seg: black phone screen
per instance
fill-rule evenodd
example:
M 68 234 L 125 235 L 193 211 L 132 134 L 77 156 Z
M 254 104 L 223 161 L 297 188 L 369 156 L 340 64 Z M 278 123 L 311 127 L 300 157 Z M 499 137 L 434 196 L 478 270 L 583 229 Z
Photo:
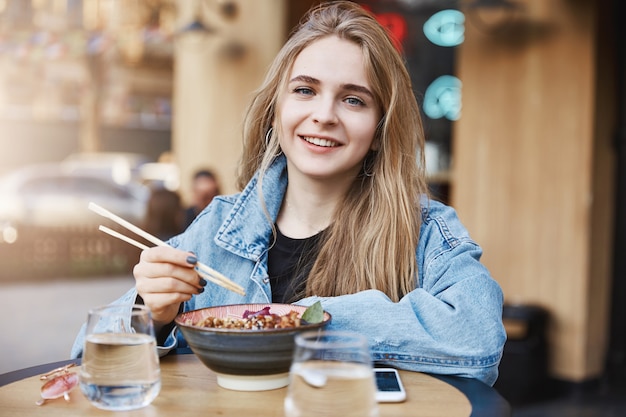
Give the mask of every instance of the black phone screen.
M 377 387 L 379 391 L 384 391 L 388 392 L 393 391 L 400 391 L 400 387 L 396 375 L 393 371 L 376 371 L 375 376 L 376 374 L 376 381 Z

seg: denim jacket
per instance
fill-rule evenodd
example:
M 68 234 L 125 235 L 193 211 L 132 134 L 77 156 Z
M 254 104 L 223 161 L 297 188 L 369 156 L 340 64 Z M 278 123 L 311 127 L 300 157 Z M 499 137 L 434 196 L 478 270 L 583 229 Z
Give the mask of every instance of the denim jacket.
M 408 370 L 475 378 L 493 386 L 495 382 L 506 336 L 502 322 L 503 295 L 500 287 L 480 261 L 482 250 L 470 237 L 453 209 L 438 202 L 423 198 L 421 208 L 423 220 L 416 254 L 418 269 L 418 287 L 397 302 L 392 302 L 383 292 L 372 290 L 334 297 L 309 297 L 296 302 L 302 305 L 310 305 L 319 300 L 332 317 L 329 329 L 353 330 L 368 336 L 373 361 Z M 175 247 L 194 252 L 200 260 L 243 286 L 246 293 L 244 297 L 209 282 L 204 292 L 184 303 L 184 311 L 219 305 L 246 303 L 270 303 L 272 298 L 267 266 L 268 250 L 271 240 L 271 224 L 264 212 L 259 196 L 261 185 L 269 216 L 276 220 L 288 182 L 285 158 L 279 156 L 260 183 L 256 175 L 240 194 L 217 197 L 194 221 L 185 232 L 167 242 Z M 163 354 L 174 348 L 187 346 L 182 334 L 174 329 L 160 349 Z M 72 348 L 72 357 L 81 356 L 84 333 L 83 327 Z M 134 303 L 137 293 L 134 288 L 113 303 Z

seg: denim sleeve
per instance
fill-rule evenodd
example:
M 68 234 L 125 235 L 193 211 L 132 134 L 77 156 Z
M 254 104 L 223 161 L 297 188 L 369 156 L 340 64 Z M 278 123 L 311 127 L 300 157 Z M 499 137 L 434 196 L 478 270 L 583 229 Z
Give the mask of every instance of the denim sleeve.
M 83 324 L 76 337 L 71 349 L 70 358 L 73 359 L 82 357 L 85 337 L 86 324 Z M 157 350 L 160 357 L 165 355 L 175 348 L 177 343 L 175 336 L 176 329 L 175 327 L 165 341 L 164 346 L 157 346 Z M 133 304 L 137 297 L 137 292 L 134 287 L 111 304 Z
M 351 330 L 363 333 L 368 336 L 374 361 L 404 369 L 431 373 L 475 378 L 491 386 L 495 383 L 506 336 L 502 322 L 503 295 L 500 287 L 480 261 L 482 252 L 479 246 L 471 240 L 451 209 L 440 213 L 441 217 L 429 219 L 423 228 L 417 253 L 419 271 L 419 286 L 395 304 L 381 291 L 370 290 L 354 294 L 327 298 L 312 297 L 301 300 L 300 304 L 309 305 L 318 300 L 333 317 L 329 328 Z

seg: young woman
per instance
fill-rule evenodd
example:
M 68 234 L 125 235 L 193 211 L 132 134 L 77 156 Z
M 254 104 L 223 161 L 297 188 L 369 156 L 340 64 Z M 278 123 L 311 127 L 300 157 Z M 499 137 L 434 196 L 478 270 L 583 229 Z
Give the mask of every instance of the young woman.
M 330 328 L 358 331 L 368 336 L 374 360 L 409 370 L 474 377 L 493 385 L 505 340 L 502 322 L 502 291 L 479 260 L 482 252 L 459 221 L 453 209 L 428 198 L 423 159 L 424 140 L 418 107 L 404 63 L 385 31 L 373 17 L 353 2 L 334 2 L 314 8 L 279 53 L 250 106 L 244 125 L 244 150 L 238 182 L 242 193 L 216 197 L 184 233 L 168 241 L 175 248 L 157 247 L 144 251 L 134 270 L 136 286 L 117 302 L 143 302 L 151 308 L 164 350 L 186 345 L 184 339 L 173 331 L 172 322 L 179 312 L 221 304 L 287 302 L 310 305 L 319 300 L 333 318 Z M 199 259 L 245 287 L 245 297 L 204 281 L 192 268 Z M 73 356 L 81 355 L 81 335 L 74 346 Z

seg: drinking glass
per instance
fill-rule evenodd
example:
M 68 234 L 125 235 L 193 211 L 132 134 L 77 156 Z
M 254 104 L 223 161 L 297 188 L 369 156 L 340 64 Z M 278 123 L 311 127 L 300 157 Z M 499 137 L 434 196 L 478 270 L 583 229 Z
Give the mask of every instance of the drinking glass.
M 82 362 L 79 377 L 81 391 L 92 404 L 101 409 L 110 410 L 130 410 L 143 407 L 151 403 L 159 393 L 161 387 L 160 368 L 152 319 L 150 310 L 145 305 L 110 305 L 93 309 L 88 313 Z
M 371 358 L 366 338 L 358 333 L 339 331 L 312 331 L 296 335 L 293 361 L 290 370 L 288 391 L 284 404 L 286 417 L 324 417 L 328 416 L 355 417 L 378 417 L 378 409 L 375 397 L 376 389 Z

